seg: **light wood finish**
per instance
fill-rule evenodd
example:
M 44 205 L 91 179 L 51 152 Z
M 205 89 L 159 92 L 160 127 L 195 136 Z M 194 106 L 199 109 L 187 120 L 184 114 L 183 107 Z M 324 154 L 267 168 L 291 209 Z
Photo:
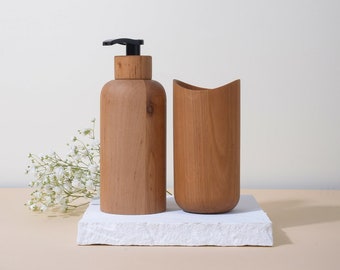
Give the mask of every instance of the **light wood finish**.
M 209 269 L 220 270 L 230 269 L 281 270 L 293 269 L 306 270 L 339 269 L 340 217 L 340 190 L 242 190 L 242 194 L 252 194 L 273 222 L 274 247 L 173 247 L 97 246 L 77 246 L 76 242 L 77 234 L 77 224 L 86 208 L 67 214 L 59 214 L 55 212 L 35 213 L 31 212 L 23 205 L 32 190 L 27 188 L 0 188 L 0 241 L 0 269 L 7 270 L 37 270 L 46 269 L 50 270 L 71 269 L 93 270 L 132 269 L 164 270 L 183 269 L 205 270 Z
M 101 210 L 108 213 L 121 214 L 151 214 L 165 211 L 166 203 L 166 98 L 164 89 L 158 82 L 151 80 L 112 80 L 104 86 L 101 95 L 101 110 L 100 123 L 101 159 L 100 163 L 101 177 Z
M 186 211 L 196 213 L 217 213 L 226 212 L 235 207 L 239 199 L 240 191 L 240 81 L 238 80 L 216 89 L 206 89 L 197 87 L 178 81 L 174 79 L 174 119 L 174 176 L 175 198 L 179 206 Z
M 151 80 L 152 76 L 152 60 L 151 56 L 144 56 L 135 55 L 131 56 L 115 56 L 115 79 L 134 79 L 147 80 Z

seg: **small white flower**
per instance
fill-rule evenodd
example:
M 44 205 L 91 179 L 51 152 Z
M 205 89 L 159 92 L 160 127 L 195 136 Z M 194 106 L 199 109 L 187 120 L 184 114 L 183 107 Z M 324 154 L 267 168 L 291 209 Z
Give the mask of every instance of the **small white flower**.
M 42 173 L 40 176 L 42 179 L 42 183 L 44 184 L 48 184 L 50 182 L 49 177 L 42 176 L 44 175 Z
M 46 204 L 49 205 L 52 201 L 51 197 L 49 196 L 45 196 L 44 199 Z
M 94 139 L 91 144 L 92 147 L 95 148 L 99 147 L 100 142 L 98 141 L 100 140 Z
M 51 165 L 47 165 L 46 168 L 46 172 L 44 173 L 49 174 L 53 172 L 53 167 Z
M 53 191 L 57 194 L 61 193 L 62 189 L 58 186 L 54 186 L 56 187 L 53 187 Z
M 80 148 L 78 154 L 83 157 L 87 156 L 88 152 L 88 151 L 85 147 L 81 147 L 83 148 Z
M 60 179 L 62 178 L 64 173 L 64 169 L 61 167 L 56 167 L 54 170 L 55 176 L 58 178 L 56 179 Z
M 70 150 L 69 151 L 67 155 L 70 156 L 74 155 L 76 152 L 76 147 L 73 143 L 69 145 Z
M 98 171 L 98 165 L 94 164 L 90 164 L 88 167 L 88 170 L 92 173 L 97 173 Z
M 40 199 L 42 197 L 42 193 L 39 191 L 35 191 L 37 192 L 34 192 L 33 196 L 37 199 Z
M 68 191 L 71 190 L 71 185 L 67 182 L 63 184 L 64 189 Z
M 74 154 L 73 158 L 76 162 L 77 161 L 81 160 L 82 156 L 79 154 L 75 155 Z
M 73 178 L 72 185 L 75 189 L 76 188 L 80 189 L 84 187 L 83 183 L 77 178 L 75 178 L 74 180 Z
M 86 182 L 86 189 L 89 191 L 95 191 L 96 188 L 93 182 L 94 181 L 89 180 L 87 181 Z
M 29 205 L 29 209 L 33 211 L 37 209 L 37 208 L 36 204 L 33 203 Z
M 55 203 L 60 204 L 64 203 L 65 199 L 60 195 L 59 195 L 55 197 Z
M 67 175 L 72 175 L 73 172 L 71 167 L 68 167 L 65 169 L 65 173 L 69 174 Z
M 44 189 L 43 189 L 45 193 L 49 195 L 52 194 L 53 190 L 53 187 L 50 185 L 45 185 Z
M 36 166 L 30 166 L 30 168 L 28 170 L 28 174 L 34 176 L 36 175 L 37 171 L 35 167 Z

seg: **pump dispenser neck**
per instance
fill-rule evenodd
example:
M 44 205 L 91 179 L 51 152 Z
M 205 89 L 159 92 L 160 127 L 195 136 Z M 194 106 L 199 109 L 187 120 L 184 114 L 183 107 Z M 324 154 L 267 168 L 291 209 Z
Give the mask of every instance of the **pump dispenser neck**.
M 103 42 L 103 46 L 110 46 L 115 44 L 126 45 L 126 56 L 115 56 L 115 79 L 124 79 L 147 80 L 151 80 L 152 76 L 152 60 L 151 56 L 140 56 L 140 45 L 144 44 L 143 40 L 138 39 L 120 38 L 121 39 L 107 40 Z

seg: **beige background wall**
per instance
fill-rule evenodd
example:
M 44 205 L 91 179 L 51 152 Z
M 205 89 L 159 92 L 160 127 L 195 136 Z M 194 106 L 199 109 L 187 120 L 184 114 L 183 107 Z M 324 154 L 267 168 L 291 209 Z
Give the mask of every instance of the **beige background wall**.
M 124 53 L 123 47 L 103 48 L 100 43 L 105 39 L 120 37 L 144 38 L 145 42 L 141 52 L 153 56 L 153 77 L 166 87 L 168 102 L 168 186 L 173 185 L 172 139 L 172 79 L 176 78 L 195 85 L 214 88 L 240 77 L 242 85 L 242 152 L 241 164 L 242 188 L 340 188 L 340 30 L 340 2 L 335 0 L 311 1 L 294 0 L 266 1 L 169 0 L 92 1 L 64 0 L 54 1 L 32 0 L 1 0 L 0 13 L 0 187 L 26 186 L 29 180 L 24 174 L 28 153 L 46 153 L 53 149 L 61 153 L 67 152 L 65 145 L 79 128 L 87 127 L 93 117 L 99 118 L 99 96 L 102 85 L 113 77 L 113 56 Z

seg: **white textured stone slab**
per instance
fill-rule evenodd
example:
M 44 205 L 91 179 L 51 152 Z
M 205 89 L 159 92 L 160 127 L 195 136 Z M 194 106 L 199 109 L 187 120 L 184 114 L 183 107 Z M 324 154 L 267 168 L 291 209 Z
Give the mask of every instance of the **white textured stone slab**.
M 272 227 L 272 223 L 266 214 L 261 209 L 252 195 L 241 195 L 238 205 L 230 212 L 223 214 L 207 215 L 186 213 L 179 208 L 171 195 L 167 199 L 167 211 L 163 213 L 148 215 L 119 215 L 107 214 L 100 211 L 99 200 L 95 200 L 91 203 L 78 224 L 78 230 L 77 243 L 80 245 L 103 244 L 110 245 L 119 245 L 182 246 L 242 246 L 246 245 L 263 246 L 273 246 Z

